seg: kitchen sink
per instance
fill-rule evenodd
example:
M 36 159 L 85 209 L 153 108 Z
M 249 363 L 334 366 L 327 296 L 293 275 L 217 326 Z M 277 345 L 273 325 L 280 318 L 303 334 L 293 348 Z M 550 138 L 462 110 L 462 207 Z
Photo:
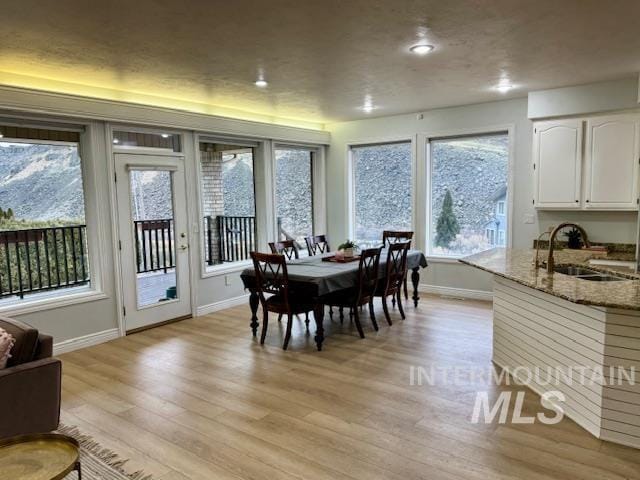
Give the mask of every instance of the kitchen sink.
M 604 274 L 600 274 L 598 275 L 590 275 L 578 276 L 576 277 L 583 280 L 596 281 L 608 282 L 611 281 L 617 281 L 626 280 L 625 278 L 609 275 Z
M 572 265 L 559 265 L 554 268 L 554 272 L 560 273 L 565 275 L 572 276 L 582 280 L 606 282 L 626 280 L 626 278 L 610 275 L 586 268 Z
M 599 272 L 586 268 L 569 265 L 559 265 L 554 268 L 554 272 L 560 273 L 571 276 L 594 275 L 599 275 Z

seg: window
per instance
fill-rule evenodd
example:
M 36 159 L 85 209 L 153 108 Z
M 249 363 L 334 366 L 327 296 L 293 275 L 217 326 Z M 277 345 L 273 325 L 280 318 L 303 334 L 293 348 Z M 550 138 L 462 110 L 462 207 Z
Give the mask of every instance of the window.
M 65 294 L 90 285 L 91 281 L 85 214 L 85 198 L 78 132 L 19 128 L 0 125 L 0 132 L 3 136 L 0 140 L 0 300 L 33 299 L 44 292 Z
M 354 240 L 361 247 L 381 246 L 383 230 L 412 230 L 412 151 L 410 142 L 396 143 L 352 147 L 351 151 L 353 164 L 354 200 Z
M 201 142 L 200 147 L 201 187 L 203 219 L 204 262 L 207 269 L 218 265 L 249 260 L 251 251 L 255 250 L 256 229 L 255 216 L 254 171 L 254 148 L 240 145 Z
M 170 150 L 170 151 L 181 152 L 180 139 L 180 135 L 167 133 L 152 133 L 124 131 L 114 131 L 112 141 L 114 146 L 122 148 L 138 148 Z
M 304 238 L 313 234 L 313 179 L 312 175 L 313 161 L 313 152 L 309 150 L 289 148 L 279 148 L 275 150 L 276 174 L 276 210 L 278 233 L 278 237 L 283 240 L 294 240 L 298 243 L 301 254 L 306 252 Z
M 431 139 L 429 143 L 430 175 L 430 190 L 429 194 L 431 215 L 428 231 L 429 254 L 439 256 L 460 256 L 479 252 L 493 247 L 497 242 L 505 245 L 505 234 L 507 227 L 505 215 L 507 194 L 509 151 L 509 143 L 508 134 L 506 133 Z

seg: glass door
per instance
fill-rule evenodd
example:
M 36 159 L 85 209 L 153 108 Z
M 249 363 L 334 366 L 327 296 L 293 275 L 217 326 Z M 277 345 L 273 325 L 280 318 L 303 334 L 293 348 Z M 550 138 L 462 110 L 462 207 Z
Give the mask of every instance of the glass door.
M 189 283 L 188 233 L 187 229 L 184 160 L 180 157 L 115 153 L 115 159 L 120 241 L 119 245 L 122 277 L 124 316 L 127 332 L 173 319 L 189 315 L 191 311 Z

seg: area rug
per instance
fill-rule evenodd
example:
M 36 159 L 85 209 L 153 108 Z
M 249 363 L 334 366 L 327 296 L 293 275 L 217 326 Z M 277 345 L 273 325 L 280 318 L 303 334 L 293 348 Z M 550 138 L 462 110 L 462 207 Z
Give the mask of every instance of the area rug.
M 57 432 L 73 437 L 80 443 L 80 455 L 82 474 L 82 480 L 153 480 L 150 475 L 145 475 L 143 471 L 138 471 L 128 474 L 124 468 L 127 460 L 121 458 L 111 450 L 104 448 L 89 435 L 82 434 L 78 428 L 74 426 L 60 425 Z M 77 472 L 72 472 L 64 480 L 77 480 Z

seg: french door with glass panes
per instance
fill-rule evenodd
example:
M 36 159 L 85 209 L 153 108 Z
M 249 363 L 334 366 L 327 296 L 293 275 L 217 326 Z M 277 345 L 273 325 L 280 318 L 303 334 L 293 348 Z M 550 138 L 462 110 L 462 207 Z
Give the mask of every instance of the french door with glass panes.
M 189 286 L 189 264 L 184 161 L 181 157 L 115 153 L 115 160 L 119 239 L 125 330 L 130 331 L 191 314 L 191 304 Z

